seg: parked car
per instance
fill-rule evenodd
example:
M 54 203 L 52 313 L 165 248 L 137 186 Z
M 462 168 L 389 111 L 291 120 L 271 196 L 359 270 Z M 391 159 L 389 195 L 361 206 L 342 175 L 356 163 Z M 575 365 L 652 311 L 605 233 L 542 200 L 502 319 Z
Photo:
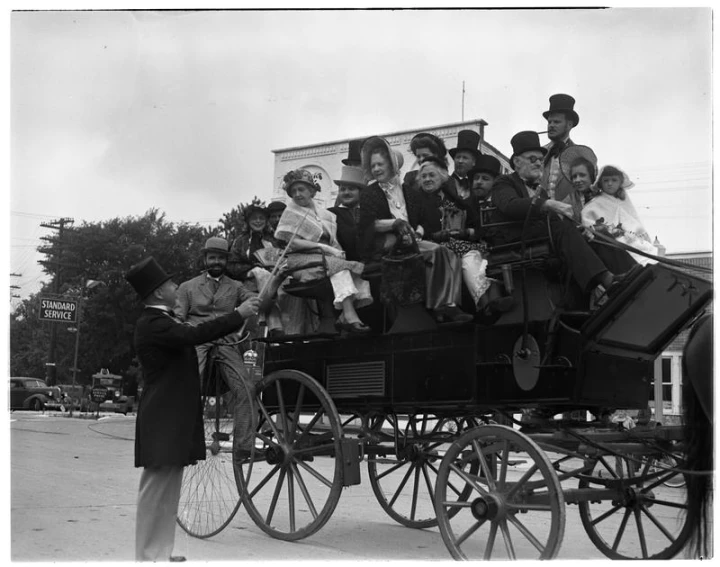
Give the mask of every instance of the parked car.
M 29 377 L 10 377 L 10 393 L 9 398 L 11 410 L 18 409 L 30 409 L 38 411 L 45 409 L 59 409 L 62 401 L 60 388 L 56 387 L 49 387 L 43 380 Z

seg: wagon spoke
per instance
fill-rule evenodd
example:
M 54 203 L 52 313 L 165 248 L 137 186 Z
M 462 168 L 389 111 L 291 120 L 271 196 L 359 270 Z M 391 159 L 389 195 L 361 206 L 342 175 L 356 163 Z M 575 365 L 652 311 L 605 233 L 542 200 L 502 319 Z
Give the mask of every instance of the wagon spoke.
M 643 559 L 648 559 L 648 554 L 647 543 L 642 522 L 640 511 L 638 508 L 635 508 L 634 513 L 638 534 L 640 540 L 642 555 Z
M 510 521 L 541 554 L 544 549 L 543 545 L 528 529 L 515 515 L 509 515 L 508 518 Z
M 602 455 L 599 459 L 599 461 L 607 470 L 614 478 L 620 478 L 614 468 L 609 465 L 606 460 Z
M 495 487 L 495 481 L 491 472 L 484 454 L 481 449 L 477 440 L 473 439 L 472 444 L 475 451 L 478 456 L 479 462 L 484 476 L 488 484 L 489 489 L 494 491 Z
M 620 505 L 616 505 L 606 512 L 594 519 L 591 523 L 594 526 L 612 515 L 620 509 L 621 507 Z
M 415 521 L 415 516 L 417 505 L 419 488 L 420 472 L 420 466 L 415 466 L 415 470 L 412 501 L 411 508 L 411 512 L 410 519 Z
M 653 523 L 666 537 L 671 543 L 675 541 L 675 538 L 659 520 L 655 516 L 647 507 L 643 506 L 642 511 Z
M 488 494 L 488 491 L 483 487 L 475 482 L 475 480 L 469 475 L 460 469 L 454 464 L 450 464 L 450 468 L 463 479 L 466 483 L 470 485 L 478 492 L 482 494 Z
M 461 492 L 451 483 L 449 477 L 446 482 L 447 486 L 454 492 L 459 496 L 461 495 Z M 428 462 L 427 464 L 429 468 L 431 468 L 435 473 L 438 476 L 439 472 L 438 468 L 433 465 L 432 463 Z
M 301 384 L 296 401 L 295 409 L 293 416 L 293 420 L 295 424 L 299 424 L 299 420 L 300 412 L 304 398 L 305 389 L 305 385 Z M 297 433 L 297 429 L 293 429 L 293 435 L 291 441 L 294 440 Z
M 273 433 L 275 437 L 280 440 L 284 438 L 280 434 L 275 423 L 272 419 L 264 403 L 258 397 L 258 405 L 262 414 Z
M 328 487 L 332 489 L 333 483 L 320 473 L 302 461 L 298 461 L 299 465 L 306 470 L 313 476 Z
M 274 514 L 277 503 L 278 498 L 281 490 L 283 481 L 286 473 L 285 469 L 282 469 L 278 478 L 272 499 L 270 505 L 266 519 L 266 524 L 270 526 L 272 518 Z
M 287 472 L 287 477 L 288 481 L 287 485 L 288 491 L 288 510 L 290 526 L 290 531 L 294 533 L 296 529 L 295 526 L 296 525 L 295 520 L 294 483 L 292 469 L 291 467 Z
M 320 407 L 310 421 L 304 428 L 300 428 L 299 422 L 297 428 L 302 430 L 301 436 L 297 439 L 297 443 L 300 443 L 314 426 L 320 418 L 324 412 L 324 408 Z
M 390 468 L 383 472 L 377 475 L 377 479 L 379 480 L 403 466 L 408 463 L 405 461 L 401 461 L 379 460 L 375 459 L 375 462 L 378 463 L 388 464 L 391 462 L 395 462 L 396 464 Z
M 508 501 L 526 481 L 533 476 L 538 469 L 538 465 L 534 463 L 523 475 L 514 485 L 507 494 Z
M 317 519 L 318 515 L 315 507 L 311 497 L 303 479 L 295 463 L 291 463 L 291 468 L 298 483 L 300 489 L 313 517 L 313 519 Z
M 648 501 L 656 505 L 660 505 L 679 509 L 684 510 L 688 510 L 688 505 L 684 503 L 679 502 L 675 502 L 653 498 L 647 497 Z
M 422 466 L 422 471 L 428 492 L 430 496 L 431 500 L 435 499 L 434 498 L 434 491 L 427 471 L 427 467 L 426 466 Z
M 414 466 L 412 463 L 396 491 L 393 497 L 389 502 L 390 507 L 392 507 L 402 491 L 410 476 L 413 470 Z
M 509 461 L 509 444 L 508 440 L 504 440 L 502 454 L 501 467 L 498 480 L 498 486 L 502 489 L 504 489 L 506 481 Z
M 280 380 L 275 380 L 276 388 L 279 406 L 279 423 L 282 428 L 285 435 L 284 439 L 289 442 L 291 433 L 288 426 L 287 417 L 285 410 L 285 404 L 281 385 Z
M 478 520 L 468 529 L 459 537 L 457 539 L 457 545 L 459 546 L 465 541 L 474 533 L 484 524 L 486 520 Z
M 614 542 L 612 548 L 613 551 L 617 552 L 618 547 L 623 535 L 627 525 L 627 523 L 631 513 L 631 509 L 626 509 L 625 513 Z
M 515 551 L 512 543 L 512 539 L 507 525 L 507 522 L 504 520 L 500 522 L 500 528 L 502 533 L 509 559 L 514 560 L 516 559 Z
M 488 541 L 486 547 L 483 557 L 486 561 L 491 559 L 493 549 L 497 533 L 498 524 L 492 521 L 488 537 Z
M 280 468 L 280 465 L 276 465 L 254 489 L 250 494 L 249 493 L 250 498 L 254 497 L 272 478 Z

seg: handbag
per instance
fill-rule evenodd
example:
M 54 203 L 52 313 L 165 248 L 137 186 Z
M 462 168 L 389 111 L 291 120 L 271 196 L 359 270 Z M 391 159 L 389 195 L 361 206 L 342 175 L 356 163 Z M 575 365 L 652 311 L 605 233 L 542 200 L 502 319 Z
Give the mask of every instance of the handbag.
M 420 252 L 413 232 L 408 225 L 402 225 L 390 253 L 381 258 L 381 273 L 380 298 L 383 303 L 393 305 L 407 306 L 425 302 L 426 292 L 425 269 L 425 262 Z

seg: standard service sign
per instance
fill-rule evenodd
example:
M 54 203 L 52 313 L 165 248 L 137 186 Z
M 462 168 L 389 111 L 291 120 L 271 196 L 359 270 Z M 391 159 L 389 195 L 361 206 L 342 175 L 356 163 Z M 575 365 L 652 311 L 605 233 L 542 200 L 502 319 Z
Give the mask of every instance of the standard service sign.
M 39 319 L 43 321 L 51 321 L 69 323 L 77 323 L 77 309 L 78 303 L 76 299 L 58 298 L 53 298 L 41 297 Z

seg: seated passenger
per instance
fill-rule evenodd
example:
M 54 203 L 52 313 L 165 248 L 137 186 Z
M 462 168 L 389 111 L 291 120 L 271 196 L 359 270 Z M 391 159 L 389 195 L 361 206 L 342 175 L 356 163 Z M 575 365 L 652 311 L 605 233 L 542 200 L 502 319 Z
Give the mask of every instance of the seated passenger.
M 362 166 L 366 180 L 371 180 L 367 187 L 361 191 L 360 201 L 359 243 L 361 257 L 366 261 L 378 261 L 391 250 L 397 237 L 401 237 L 406 230 L 416 231 L 422 206 L 420 193 L 408 185 L 401 187 L 399 179 L 403 155 L 392 150 L 387 141 L 379 137 L 371 137 L 366 140 L 362 148 Z M 471 320 L 472 316 L 463 312 L 457 305 L 460 301 L 461 283 L 459 258 L 447 248 L 422 240 L 422 234 L 415 232 L 420 252 L 425 260 L 426 307 L 432 311 L 439 322 L 452 321 L 458 322 Z
M 304 282 L 322 278 L 325 274 L 321 268 L 302 268 L 309 264 L 324 260 L 327 265 L 327 271 L 334 293 L 334 307 L 343 311 L 336 324 L 339 329 L 355 333 L 365 333 L 372 330 L 359 319 L 355 309 L 373 303 L 368 282 L 359 277 L 365 266 L 360 262 L 345 260 L 345 254 L 337 240 L 336 216 L 316 204 L 312 198 L 320 188 L 314 181 L 311 173 L 303 169 L 287 172 L 283 180 L 283 188 L 292 199 L 283 213 L 275 234 L 276 238 L 289 244 L 292 253 L 287 255 L 287 269 L 295 279 Z
M 336 215 L 337 229 L 337 240 L 346 254 L 346 259 L 360 262 L 357 240 L 357 225 L 359 218 L 359 206 L 360 192 L 365 186 L 361 167 L 343 166 L 340 180 L 333 180 L 338 187 L 338 205 L 327 209 Z
M 260 206 L 251 204 L 244 210 L 245 230 L 233 241 L 228 262 L 228 274 L 235 279 L 245 282 L 249 289 L 253 291 L 259 291 L 256 279 L 255 268 L 263 269 L 262 264 L 255 254 L 259 250 L 266 248 L 273 248 L 277 245 L 271 234 L 267 234 L 268 211 Z
M 266 231 L 272 236 L 276 229 L 283 211 L 286 207 L 285 203 L 281 201 L 273 201 L 267 206 L 266 210 L 268 215 L 267 227 Z
M 471 189 L 479 207 L 492 206 L 491 196 L 491 192 L 494 181 L 500 174 L 502 165 L 499 160 L 493 156 L 483 154 L 477 159 L 476 164 L 467 174 L 472 184 Z
M 590 294 L 596 287 L 602 286 L 602 291 L 612 295 L 623 279 L 623 275 L 611 272 L 586 241 L 572 221 L 573 210 L 571 205 L 548 198 L 546 191 L 539 184 L 543 171 L 543 159 L 548 150 L 541 146 L 537 132 L 524 130 L 511 138 L 513 153 L 510 161 L 516 172 L 498 177 L 493 185 L 492 199 L 501 217 L 519 222 L 502 227 L 502 237 L 505 242 L 510 242 L 548 236 L 548 226 L 555 249 L 559 251 L 575 281 L 586 294 Z
M 625 172 L 614 166 L 609 165 L 602 168 L 594 186 L 599 190 L 598 194 L 588 202 L 582 210 L 582 221 L 584 226 L 603 232 L 622 242 L 649 254 L 656 255 L 657 251 L 641 221 L 638 214 L 626 191 L 635 186 Z M 629 253 L 641 266 L 655 261 L 638 254 Z M 578 171 L 573 165 L 573 173 Z
M 424 196 L 423 203 L 423 212 L 418 230 L 423 232 L 426 238 L 448 248 L 461 258 L 463 279 L 472 297 L 476 310 L 481 308 L 480 298 L 491 285 L 485 273 L 488 261 L 483 258 L 487 251 L 486 244 L 477 238 L 478 215 L 470 200 L 463 200 L 455 193 L 454 186 L 449 183 L 450 177 L 444 162 L 434 157 L 427 157 L 422 161 L 418 174 Z
M 442 139 L 430 133 L 423 132 L 416 135 L 411 139 L 410 146 L 411 153 L 415 156 L 416 160 L 412 170 L 406 173 L 403 180 L 403 186 L 407 185 L 415 189 L 419 189 L 419 184 L 417 176 L 419 164 L 426 157 L 433 156 L 439 159 L 445 163 L 446 167 L 448 166 L 447 153 L 447 149 Z

